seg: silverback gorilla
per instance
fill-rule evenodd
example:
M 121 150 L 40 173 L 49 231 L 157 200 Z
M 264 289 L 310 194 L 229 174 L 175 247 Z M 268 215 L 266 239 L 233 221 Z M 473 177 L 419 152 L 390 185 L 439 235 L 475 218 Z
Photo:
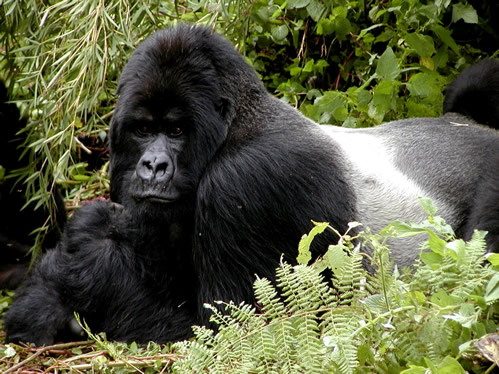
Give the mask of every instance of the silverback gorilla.
M 5 319 L 8 342 L 28 341 L 40 345 L 73 338 L 75 310 L 95 332 L 105 331 L 110 339 L 141 342 L 167 342 L 190 337 L 192 324 L 207 323 L 208 315 L 202 303 L 225 300 L 253 302 L 252 285 L 256 275 L 272 279 L 282 254 L 287 262 L 295 262 L 299 238 L 312 228 L 311 220 L 327 221 L 343 233 L 350 221 L 360 221 L 376 230 L 394 219 L 418 220 L 424 216 L 416 198 L 430 196 L 461 237 L 469 237 L 475 226 L 489 231 L 489 248 L 499 244 L 499 135 L 495 130 L 477 125 L 469 118 L 450 112 L 440 118 L 407 119 L 368 129 L 353 130 L 315 124 L 290 106 L 267 93 L 254 71 L 228 42 L 204 28 L 185 25 L 160 31 L 143 42 L 136 50 L 122 73 L 118 102 L 110 132 L 112 202 L 95 202 L 80 209 L 71 219 L 58 246 L 45 254 L 17 293 L 17 297 Z M 398 265 L 410 265 L 419 253 L 414 241 L 400 241 L 392 248 Z M 314 242 L 313 251 L 316 256 L 338 239 L 332 234 L 323 234 Z

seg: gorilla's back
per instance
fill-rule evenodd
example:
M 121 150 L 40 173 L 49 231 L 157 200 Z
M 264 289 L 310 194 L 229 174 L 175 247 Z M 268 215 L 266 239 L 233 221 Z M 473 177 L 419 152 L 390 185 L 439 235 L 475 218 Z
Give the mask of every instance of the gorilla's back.
M 417 118 L 396 121 L 372 128 L 362 129 L 352 129 L 330 126 L 320 126 L 331 139 L 332 146 L 340 148 L 343 158 L 342 163 L 347 166 L 346 176 L 356 195 L 356 220 L 376 231 L 381 229 L 388 223 L 397 219 L 416 222 L 423 220 L 426 215 L 419 205 L 418 197 L 427 197 L 432 199 L 439 210 L 438 214 L 444 217 L 454 228 L 457 233 L 462 228 L 475 196 L 475 186 L 486 168 L 493 166 L 487 164 L 487 160 L 499 152 L 499 134 L 495 131 L 479 125 L 461 115 L 451 113 L 438 118 Z M 412 263 L 417 255 L 417 251 L 411 250 L 422 238 L 410 240 L 405 239 L 393 247 L 397 250 L 397 263 Z

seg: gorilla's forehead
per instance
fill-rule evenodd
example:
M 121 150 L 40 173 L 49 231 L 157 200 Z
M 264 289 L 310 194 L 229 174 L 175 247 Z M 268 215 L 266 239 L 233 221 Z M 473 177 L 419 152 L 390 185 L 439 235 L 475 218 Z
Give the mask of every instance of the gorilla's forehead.
M 186 117 L 186 109 L 179 105 L 164 105 L 160 107 L 148 105 L 144 103 L 140 103 L 136 105 L 127 107 L 126 117 L 126 122 L 154 122 L 159 120 L 168 123 L 173 123 L 181 121 L 182 119 Z
M 178 64 L 174 65 L 167 64 L 159 65 L 149 62 L 143 64 L 129 63 L 121 78 L 119 93 L 127 105 L 146 106 L 161 108 L 165 106 L 174 106 L 178 107 L 187 106 L 190 102 L 205 98 L 215 98 L 218 94 L 219 89 L 217 75 L 213 67 L 209 64 L 195 64 L 187 58 L 186 60 L 179 60 Z

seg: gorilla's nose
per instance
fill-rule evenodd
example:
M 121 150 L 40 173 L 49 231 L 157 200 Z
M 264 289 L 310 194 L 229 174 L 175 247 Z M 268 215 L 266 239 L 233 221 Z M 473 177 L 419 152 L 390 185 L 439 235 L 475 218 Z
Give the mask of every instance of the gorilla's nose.
M 167 182 L 171 178 L 172 172 L 172 164 L 167 154 L 165 153 L 160 153 L 146 152 L 140 160 L 137 165 L 136 170 L 138 177 L 144 181 L 151 182 Z

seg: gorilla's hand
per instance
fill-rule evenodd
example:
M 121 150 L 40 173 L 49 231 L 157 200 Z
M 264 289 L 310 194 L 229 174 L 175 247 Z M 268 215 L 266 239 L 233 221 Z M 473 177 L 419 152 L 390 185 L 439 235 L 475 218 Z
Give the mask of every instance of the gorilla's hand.
M 65 247 L 63 250 L 71 253 L 76 252 L 94 247 L 103 241 L 109 241 L 120 242 L 129 239 L 133 233 L 134 223 L 133 215 L 122 205 L 108 201 L 95 201 L 79 209 L 78 211 L 71 219 L 64 234 L 64 239 L 61 244 Z

